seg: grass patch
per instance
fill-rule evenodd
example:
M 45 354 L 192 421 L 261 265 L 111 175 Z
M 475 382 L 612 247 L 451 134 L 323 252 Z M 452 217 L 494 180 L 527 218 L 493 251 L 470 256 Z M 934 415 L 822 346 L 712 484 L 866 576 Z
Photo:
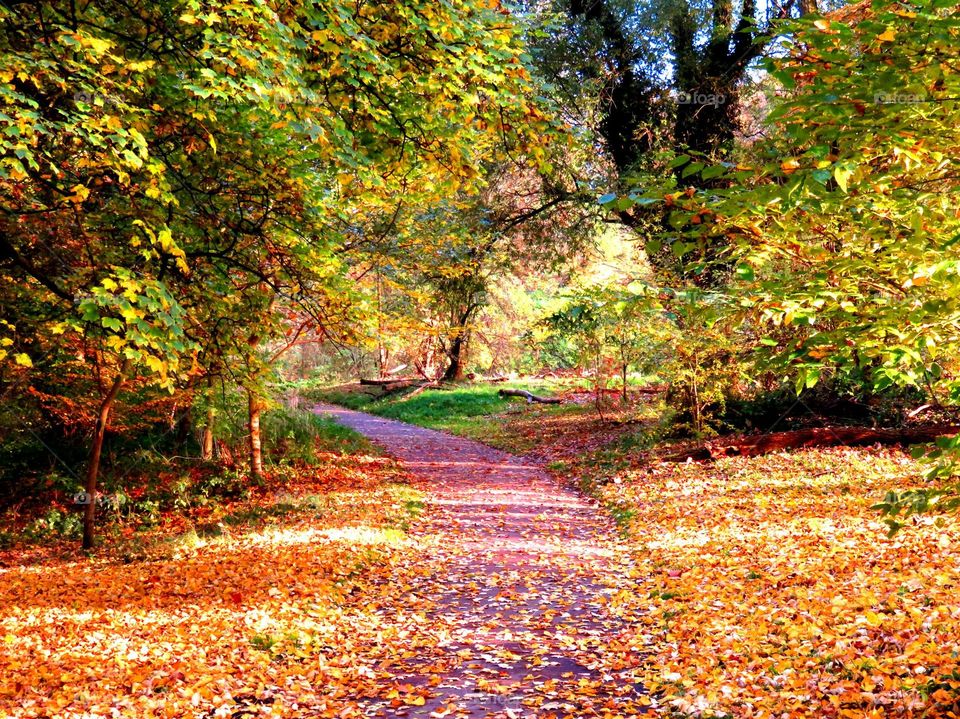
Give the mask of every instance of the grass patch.
M 497 394 L 499 387 L 493 385 L 464 387 L 450 390 L 428 390 L 412 398 L 386 402 L 376 408 L 376 413 L 385 417 L 397 419 L 430 428 L 471 435 L 476 433 L 478 422 L 488 417 L 502 413 L 510 407 L 510 401 L 501 397 Z
M 282 407 L 265 413 L 261 421 L 263 437 L 271 457 L 288 462 L 316 463 L 318 453 L 357 454 L 377 454 L 375 446 L 362 435 L 325 417 L 306 409 L 297 409 Z
M 383 394 L 378 388 L 356 385 L 348 385 L 312 391 L 311 398 L 401 421 L 474 439 L 498 446 L 513 447 L 507 426 L 513 417 L 529 408 L 523 400 L 500 397 L 498 391 L 504 388 L 523 389 L 549 397 L 565 387 L 561 384 L 547 380 L 531 380 L 511 383 L 482 383 L 455 385 L 448 389 L 428 389 L 415 395 L 394 393 Z M 570 409 L 561 405 L 549 408 L 554 413 L 561 413 Z

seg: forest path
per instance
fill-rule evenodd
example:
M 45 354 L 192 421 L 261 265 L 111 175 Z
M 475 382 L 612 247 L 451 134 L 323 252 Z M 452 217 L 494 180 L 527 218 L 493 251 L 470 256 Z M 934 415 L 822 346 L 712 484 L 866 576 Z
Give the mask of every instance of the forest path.
M 643 657 L 631 651 L 633 627 L 615 613 L 617 595 L 631 563 L 612 518 L 575 492 L 561 486 L 542 469 L 518 457 L 463 438 L 333 406 L 319 405 L 314 410 L 367 436 L 404 464 L 428 499 L 424 516 L 410 529 L 416 544 L 418 575 L 413 583 L 381 588 L 405 597 L 412 611 L 420 610 L 424 621 L 412 623 L 409 655 L 386 670 L 395 688 L 388 696 L 365 700 L 365 715 L 391 717 L 627 717 L 645 713 L 648 700 L 631 676 Z

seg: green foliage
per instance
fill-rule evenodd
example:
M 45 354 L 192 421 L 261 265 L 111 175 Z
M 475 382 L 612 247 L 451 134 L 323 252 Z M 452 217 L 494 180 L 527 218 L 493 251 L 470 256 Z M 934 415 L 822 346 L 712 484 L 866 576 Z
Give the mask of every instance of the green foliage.
M 373 453 L 373 448 L 370 442 L 358 433 L 340 425 L 328 418 L 320 416 L 310 410 L 281 407 L 264 413 L 261 426 L 264 440 L 272 449 L 274 455 L 283 461 L 297 461 L 313 465 L 317 460 L 317 452 L 331 452 L 340 454 Z
M 41 517 L 34 520 L 23 528 L 21 535 L 27 542 L 42 542 L 54 540 L 79 538 L 82 528 L 82 522 L 80 516 L 76 513 L 53 508 L 49 510 Z
M 703 242 L 722 236 L 739 268 L 731 290 L 769 336 L 762 343 L 765 360 L 794 376 L 797 391 L 814 386 L 826 374 L 854 376 L 878 390 L 906 385 L 926 388 L 934 401 L 949 401 L 954 389 L 945 365 L 960 340 L 959 275 L 950 250 L 960 228 L 949 198 L 956 186 L 953 157 L 955 97 L 960 82 L 945 51 L 959 31 L 955 13 L 927 1 L 904 6 L 875 3 L 869 17 L 854 28 L 821 20 L 796 24 L 784 54 L 769 61 L 769 71 L 784 84 L 786 96 L 771 113 L 772 140 L 754 148 L 751 165 L 728 169 L 729 189 L 673 197 L 675 225 L 683 229 L 683 241 Z M 917 68 L 915 58 L 933 54 L 939 59 Z M 691 224 L 692 217 L 712 219 Z
M 766 70 L 780 85 L 772 98 L 765 139 L 743 150 L 737 162 L 717 166 L 709 190 L 675 186 L 636 197 L 635 202 L 663 203 L 671 230 L 656 243 L 699 266 L 699 277 L 727 275 L 722 289 L 731 301 L 727 315 L 755 334 L 756 351 L 752 358 L 758 372 L 778 372 L 799 394 L 827 380 L 838 386 L 859 386 L 858 397 L 913 389 L 931 406 L 955 406 L 960 395 L 955 357 L 960 349 L 960 265 L 954 257 L 960 222 L 954 203 L 959 177 L 955 148 L 960 78 L 956 71 L 960 19 L 955 5 L 932 0 L 895 3 L 878 0 L 862 7 L 856 24 L 815 17 L 782 25 L 782 46 L 766 60 Z M 928 509 L 956 490 L 951 485 L 889 498 L 883 509 L 890 514 Z M 949 457 L 957 448 L 949 441 L 929 455 L 943 462 L 933 475 L 950 475 Z
M 668 400 L 676 409 L 675 424 L 678 431 L 701 436 L 711 431 L 710 416 L 722 413 L 725 398 L 741 378 L 738 349 L 726 319 L 728 299 L 720 292 L 706 292 L 692 286 L 685 289 L 661 288 L 635 283 L 628 288 L 594 287 L 577 294 L 560 310 L 547 318 L 544 323 L 551 331 L 551 337 L 568 338 L 579 348 L 581 364 L 592 368 L 596 388 L 602 389 L 613 372 L 619 373 L 625 394 L 629 371 L 638 370 L 670 384 Z
M 627 392 L 628 374 L 634 369 L 648 372 L 660 365 L 666 354 L 667 346 L 671 339 L 671 324 L 660 303 L 655 289 L 636 283 L 629 289 L 605 286 L 588 287 L 573 294 L 562 308 L 545 318 L 542 323 L 548 333 L 545 339 L 549 346 L 568 341 L 577 350 L 580 367 L 588 367 L 592 370 L 597 394 L 597 409 L 602 413 L 601 392 L 610 374 L 620 375 L 624 399 Z

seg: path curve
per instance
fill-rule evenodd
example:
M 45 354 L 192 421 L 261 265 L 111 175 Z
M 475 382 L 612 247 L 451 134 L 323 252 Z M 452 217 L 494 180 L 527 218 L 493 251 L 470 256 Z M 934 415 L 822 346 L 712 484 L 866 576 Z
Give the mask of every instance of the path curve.
M 427 510 L 411 531 L 418 540 L 424 573 L 415 590 L 424 601 L 429 623 L 450 629 L 436 642 L 440 657 L 411 657 L 403 666 L 393 668 L 397 687 L 431 687 L 423 705 L 412 706 L 382 698 L 370 700 L 364 710 L 368 716 L 440 717 L 626 717 L 644 714 L 647 700 L 632 674 L 643 658 L 630 651 L 633 628 L 614 614 L 618 582 L 631 564 L 612 519 L 593 503 L 555 481 L 547 472 L 523 459 L 464 438 L 329 405 L 318 405 L 314 410 L 366 436 L 402 462 L 427 496 Z

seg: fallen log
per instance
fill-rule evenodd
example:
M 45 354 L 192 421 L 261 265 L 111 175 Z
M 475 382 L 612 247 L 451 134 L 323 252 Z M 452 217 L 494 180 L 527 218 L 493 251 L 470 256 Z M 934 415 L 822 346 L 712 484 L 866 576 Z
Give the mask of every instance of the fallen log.
M 893 429 L 858 427 L 835 427 L 815 428 L 756 435 L 744 435 L 711 441 L 700 447 L 681 453 L 670 458 L 676 461 L 711 459 L 730 456 L 754 457 L 778 451 L 808 448 L 841 446 L 898 445 L 911 445 L 931 442 L 942 436 L 956 435 L 960 430 L 960 426 L 939 424 L 912 428 Z
M 421 383 L 418 387 L 402 398 L 405 400 L 412 398 L 422 393 L 428 389 L 440 389 L 442 388 L 440 380 L 433 380 L 433 381 Z
M 408 381 L 398 381 L 385 384 L 378 386 L 382 390 L 384 394 L 388 394 L 413 387 L 423 386 L 426 383 L 419 381 Z
M 417 377 L 400 378 L 394 377 L 389 378 L 380 378 L 374 379 L 364 378 L 360 378 L 359 384 L 367 386 L 382 386 L 400 383 L 416 383 L 428 381 Z
M 524 390 L 508 389 L 502 389 L 497 393 L 502 397 L 522 397 L 526 399 L 528 403 L 534 402 L 544 404 L 561 404 L 562 400 L 556 397 L 550 398 L 541 397 Z
M 647 386 L 634 388 L 629 388 L 629 393 L 646 394 L 660 394 L 668 391 L 668 386 L 664 385 L 651 385 Z

